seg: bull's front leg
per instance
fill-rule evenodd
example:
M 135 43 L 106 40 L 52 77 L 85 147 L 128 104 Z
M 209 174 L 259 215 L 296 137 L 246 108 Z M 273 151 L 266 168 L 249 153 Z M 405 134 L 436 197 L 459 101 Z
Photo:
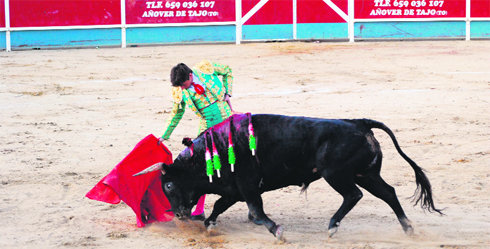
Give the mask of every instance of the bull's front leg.
M 212 227 L 216 225 L 216 220 L 219 215 L 224 212 L 230 207 L 235 204 L 238 200 L 231 198 L 222 196 L 222 197 L 215 202 L 211 215 L 204 221 L 205 226 L 208 230 L 212 229 Z
M 265 213 L 263 209 L 263 203 L 262 199 L 260 195 L 259 195 L 254 198 L 248 198 L 247 203 L 247 205 L 249 209 L 250 214 L 255 217 L 257 222 L 262 223 L 266 226 L 266 227 L 278 240 L 285 241 L 285 239 L 283 235 L 283 229 L 281 225 L 276 225 L 276 223 L 269 218 L 268 217 Z

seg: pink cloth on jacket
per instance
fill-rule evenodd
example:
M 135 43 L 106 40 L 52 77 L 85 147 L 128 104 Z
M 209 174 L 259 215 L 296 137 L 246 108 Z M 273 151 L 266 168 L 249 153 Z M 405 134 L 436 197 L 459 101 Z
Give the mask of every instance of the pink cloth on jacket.
M 158 162 L 162 162 L 168 165 L 172 164 L 172 154 L 163 144 L 157 145 L 158 140 L 155 136 L 150 134 L 138 143 L 132 151 L 106 176 L 99 181 L 85 196 L 91 199 L 113 204 L 117 204 L 122 200 L 135 211 L 136 216 L 137 226 L 142 227 L 149 223 L 157 221 L 166 222 L 172 220 L 174 216 L 172 212 L 165 212 L 172 207 L 161 189 L 161 172 L 157 171 L 134 177 L 133 174 L 137 173 L 146 168 Z

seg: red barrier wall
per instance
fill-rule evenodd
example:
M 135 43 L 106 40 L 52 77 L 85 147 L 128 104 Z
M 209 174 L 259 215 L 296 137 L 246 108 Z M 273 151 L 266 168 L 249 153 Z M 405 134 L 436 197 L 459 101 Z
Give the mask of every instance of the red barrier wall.
M 10 19 L 11 27 L 30 27 L 53 26 L 93 25 L 101 25 L 120 24 L 121 22 L 120 0 L 92 0 L 88 1 L 74 0 L 10 0 Z
M 2 1 L 0 0 L 1 1 L 0 4 L 0 27 L 4 28 L 5 26 L 6 28 L 5 17 L 5 8 L 4 1 Z
M 10 21 L 11 27 L 73 26 L 74 25 L 105 25 L 120 24 L 120 0 L 10 0 Z M 160 1 L 138 0 L 126 0 L 126 23 L 131 24 L 166 23 L 222 22 L 233 22 L 235 18 L 235 0 L 176 0 Z M 466 16 L 466 5 L 465 0 L 355 0 L 355 18 L 435 18 L 439 17 L 444 18 L 456 17 L 461 18 Z M 343 19 L 322 0 L 297 0 L 297 7 L 298 23 L 345 23 Z M 259 11 L 244 24 L 292 24 L 292 0 L 269 0 Z M 471 16 L 490 18 L 490 0 L 471 0 Z M 246 15 L 260 0 L 242 0 L 242 15 Z M 334 4 L 347 14 L 347 0 L 331 0 Z M 0 0 L 0 27 L 5 27 L 4 1 Z
M 372 18 L 433 18 L 466 17 L 466 0 L 386 0 L 355 0 L 355 18 L 367 19 Z
M 329 6 L 322 0 L 299 0 L 297 3 L 297 22 L 300 23 L 344 23 L 347 22 Z M 339 8 L 347 15 L 348 11 L 348 0 L 332 0 L 333 3 Z
M 269 0 L 263 7 L 245 23 L 245 25 L 266 24 L 292 24 L 293 22 L 292 4 L 292 0 Z M 246 15 L 260 0 L 242 0 L 242 16 Z
M 185 0 L 163 1 L 129 0 L 126 0 L 126 24 L 143 24 L 166 23 L 184 23 L 207 22 L 224 22 L 235 21 L 235 0 Z
M 490 0 L 471 0 L 471 17 L 484 17 L 489 18 L 490 16 Z

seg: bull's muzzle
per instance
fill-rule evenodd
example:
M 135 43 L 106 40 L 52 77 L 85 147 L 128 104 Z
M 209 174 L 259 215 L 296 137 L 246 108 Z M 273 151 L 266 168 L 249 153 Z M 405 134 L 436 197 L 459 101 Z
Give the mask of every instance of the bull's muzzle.
M 174 213 L 175 217 L 176 217 L 180 220 L 185 220 L 189 217 L 187 217 L 180 213 Z
M 179 210 L 175 211 L 173 211 L 175 216 L 176 217 L 180 220 L 186 220 L 190 218 L 191 216 L 191 210 L 186 208 L 179 208 Z

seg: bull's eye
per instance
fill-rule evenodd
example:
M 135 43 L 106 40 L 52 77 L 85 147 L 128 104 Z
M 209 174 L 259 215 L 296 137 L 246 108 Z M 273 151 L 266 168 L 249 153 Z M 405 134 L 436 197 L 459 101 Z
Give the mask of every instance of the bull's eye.
M 166 191 L 172 191 L 174 188 L 174 184 L 170 182 L 168 184 L 167 182 L 164 186 Z

